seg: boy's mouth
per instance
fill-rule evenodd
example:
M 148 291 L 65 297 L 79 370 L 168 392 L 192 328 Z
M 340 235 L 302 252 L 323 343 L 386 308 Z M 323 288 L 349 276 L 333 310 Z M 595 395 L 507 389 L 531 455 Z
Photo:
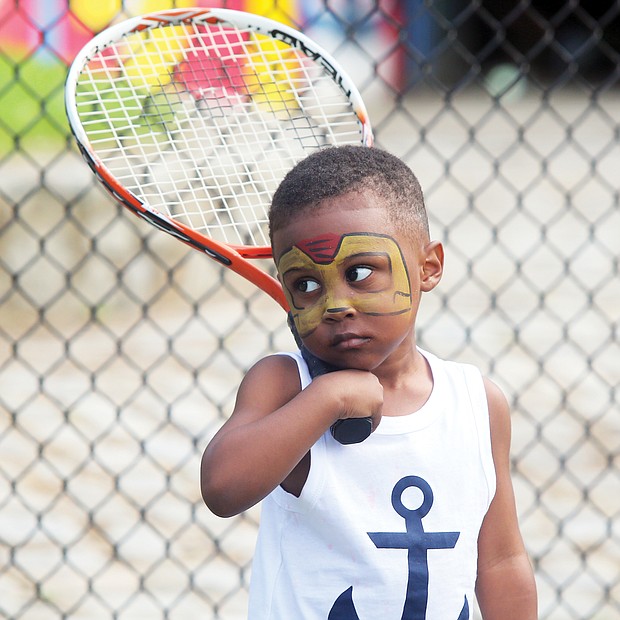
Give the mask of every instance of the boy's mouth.
M 357 348 L 365 344 L 370 341 L 370 337 L 363 336 L 350 332 L 343 332 L 345 333 L 336 334 L 332 340 L 332 347 L 339 349 L 344 349 Z

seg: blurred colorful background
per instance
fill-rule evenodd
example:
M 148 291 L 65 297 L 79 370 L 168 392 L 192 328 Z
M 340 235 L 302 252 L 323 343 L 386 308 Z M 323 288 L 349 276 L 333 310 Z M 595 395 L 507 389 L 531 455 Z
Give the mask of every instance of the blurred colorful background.
M 241 0 L 225 2 L 194 0 L 171 2 L 152 0 L 134 0 L 126 2 L 119 0 L 73 0 L 69 2 L 65 0 L 0 0 L 0 88 L 2 92 L 0 99 L 0 121 L 7 131 L 0 132 L 0 156 L 9 152 L 13 147 L 13 138 L 18 135 L 23 143 L 36 145 L 46 149 L 63 147 L 66 137 L 66 127 L 63 97 L 63 86 L 67 68 L 77 53 L 93 34 L 122 19 L 172 7 L 182 8 L 194 6 L 221 7 L 259 13 L 286 22 L 299 22 L 300 11 L 294 0 L 287 0 L 276 5 L 266 0 Z M 45 105 L 45 117 L 41 119 L 41 107 Z M 20 79 L 15 81 L 17 71 Z

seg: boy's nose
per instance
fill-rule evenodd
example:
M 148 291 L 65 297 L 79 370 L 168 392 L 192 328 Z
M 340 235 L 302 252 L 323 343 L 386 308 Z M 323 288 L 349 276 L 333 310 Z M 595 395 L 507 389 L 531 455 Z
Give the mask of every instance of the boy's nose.
M 346 317 L 354 314 L 355 310 L 352 304 L 351 293 L 350 289 L 345 283 L 339 282 L 330 282 L 326 289 L 326 295 L 324 301 L 324 305 L 323 316 L 324 320 L 341 320 Z
M 344 318 L 353 316 L 355 311 L 353 307 L 349 305 L 330 305 L 325 308 L 324 315 L 324 320 L 329 321 L 338 321 Z

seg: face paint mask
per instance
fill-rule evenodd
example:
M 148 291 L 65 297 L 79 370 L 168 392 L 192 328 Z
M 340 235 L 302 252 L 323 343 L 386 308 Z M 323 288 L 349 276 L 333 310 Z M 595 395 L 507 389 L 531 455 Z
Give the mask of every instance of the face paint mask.
M 377 316 L 402 314 L 411 310 L 411 294 L 408 273 L 400 248 L 394 239 L 388 236 L 369 233 L 353 233 L 342 235 L 325 235 L 318 238 L 303 241 L 284 252 L 279 258 L 277 266 L 284 285 L 284 291 L 290 306 L 295 325 L 301 337 L 307 336 L 317 328 L 325 314 L 345 311 L 350 308 L 367 315 Z M 380 266 L 372 290 L 352 284 L 346 285 L 345 273 L 350 269 L 363 266 L 366 259 L 371 266 L 375 260 Z M 308 301 L 308 296 L 299 292 L 291 284 L 298 272 L 304 281 L 318 281 L 322 292 Z

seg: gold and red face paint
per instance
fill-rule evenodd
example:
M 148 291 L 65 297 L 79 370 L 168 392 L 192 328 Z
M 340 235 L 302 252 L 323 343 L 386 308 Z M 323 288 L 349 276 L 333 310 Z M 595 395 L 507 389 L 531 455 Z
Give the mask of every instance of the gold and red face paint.
M 363 314 L 375 316 L 402 314 L 411 310 L 411 294 L 409 278 L 403 255 L 397 242 L 391 236 L 369 233 L 352 233 L 341 235 L 326 234 L 319 237 L 302 241 L 282 253 L 277 263 L 278 270 L 297 330 L 302 338 L 311 334 L 318 326 L 326 313 L 341 312 L 351 308 Z M 367 264 L 373 268 L 372 287 L 359 286 L 347 282 L 345 275 L 349 268 Z M 320 294 L 313 296 L 301 293 L 292 286 L 299 276 L 303 280 L 315 280 L 320 286 Z

